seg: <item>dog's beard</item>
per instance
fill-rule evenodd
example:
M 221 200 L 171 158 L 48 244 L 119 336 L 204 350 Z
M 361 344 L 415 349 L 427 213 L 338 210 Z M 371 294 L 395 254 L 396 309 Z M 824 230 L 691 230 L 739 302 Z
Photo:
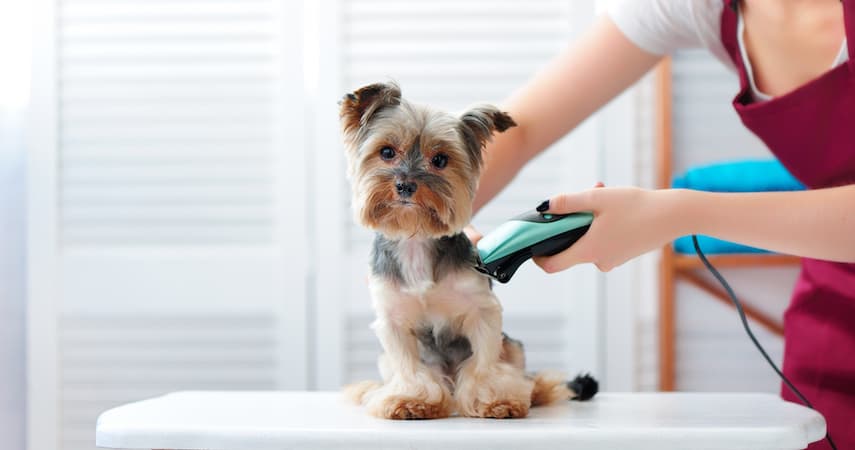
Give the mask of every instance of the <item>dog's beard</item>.
M 449 200 L 426 187 L 422 187 L 410 198 L 402 199 L 388 187 L 375 185 L 364 198 L 358 198 L 354 200 L 362 206 L 359 212 L 359 220 L 363 225 L 380 233 L 391 239 L 418 238 L 437 238 L 454 234 L 460 231 L 463 225 L 458 224 L 458 211 L 450 207 Z

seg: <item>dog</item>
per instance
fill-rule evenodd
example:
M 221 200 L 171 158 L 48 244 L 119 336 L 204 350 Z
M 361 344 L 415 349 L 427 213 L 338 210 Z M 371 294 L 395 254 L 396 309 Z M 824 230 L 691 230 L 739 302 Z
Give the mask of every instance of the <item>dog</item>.
M 456 414 L 468 417 L 499 418 L 525 418 L 530 407 L 573 398 L 587 401 L 597 392 L 597 381 L 585 374 L 568 383 L 558 376 L 544 373 L 526 375 L 523 345 L 502 332 L 502 308 L 491 288 L 491 280 L 474 269 L 479 262 L 475 248 L 461 230 L 470 222 L 473 200 L 484 161 L 482 151 L 495 132 L 503 132 L 516 124 L 512 118 L 492 105 L 476 105 L 458 116 L 406 101 L 396 83 L 379 83 L 366 86 L 344 96 L 339 106 L 355 219 L 362 225 L 376 232 L 371 258 L 370 291 L 376 318 L 372 325 L 384 351 L 379 360 L 382 382 L 364 381 L 344 388 L 347 395 L 374 416 L 390 419 L 434 419 Z

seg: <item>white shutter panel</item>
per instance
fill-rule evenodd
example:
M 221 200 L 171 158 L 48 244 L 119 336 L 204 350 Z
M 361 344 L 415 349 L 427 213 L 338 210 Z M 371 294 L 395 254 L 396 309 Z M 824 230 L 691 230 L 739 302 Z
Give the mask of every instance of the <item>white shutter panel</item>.
M 303 124 L 298 105 L 302 105 L 302 36 L 300 4 L 270 0 L 67 0 L 55 3 L 44 0 L 45 10 L 56 11 L 53 20 L 43 19 L 45 45 L 56 44 L 41 62 L 56 69 L 36 86 L 36 103 L 51 115 L 55 138 L 38 142 L 31 164 L 37 188 L 30 201 L 35 214 L 52 220 L 38 224 L 51 234 L 31 233 L 31 239 L 56 238 L 35 244 L 31 254 L 33 302 L 40 305 L 30 324 L 45 331 L 31 347 L 34 358 L 55 358 L 56 371 L 30 373 L 38 383 L 57 386 L 53 400 L 36 395 L 31 402 L 31 448 L 94 449 L 95 417 L 108 407 L 178 389 L 247 389 L 298 388 L 306 386 L 305 326 L 297 317 L 304 317 L 306 267 Z M 56 437 L 51 433 L 53 416 L 59 428 Z
M 325 190 L 324 199 L 334 198 L 342 212 L 333 213 L 327 207 L 317 217 L 323 238 L 320 247 L 318 348 L 319 386 L 332 389 L 343 382 L 378 377 L 375 366 L 380 347 L 368 326 L 373 318 L 365 279 L 372 235 L 353 222 L 344 178 L 343 155 L 333 103 L 345 92 L 376 81 L 397 80 L 408 99 L 452 111 L 461 111 L 472 102 L 501 102 L 569 42 L 579 23 L 586 23 L 593 15 L 587 2 L 541 0 L 527 2 L 470 0 L 405 2 L 369 0 L 342 0 L 323 4 L 319 23 L 321 35 L 337 29 L 341 35 L 328 37 L 340 49 L 337 55 L 320 55 L 322 106 L 317 113 L 323 165 L 318 176 L 324 180 L 316 189 Z M 505 308 L 505 330 L 525 343 L 530 368 L 577 369 L 597 370 L 596 341 L 595 277 L 588 269 L 548 277 L 528 263 L 508 286 L 495 286 Z M 514 215 L 533 208 L 551 193 L 591 186 L 596 179 L 595 135 L 584 127 L 529 165 L 509 188 L 480 213 L 475 222 L 483 232 L 489 231 Z M 336 286 L 336 277 L 345 277 L 344 285 Z
M 674 150 L 673 169 L 678 174 L 693 165 L 725 160 L 752 157 L 772 157 L 764 144 L 742 125 L 730 102 L 738 91 L 739 83 L 737 76 L 705 50 L 684 50 L 676 53 L 673 58 L 672 71 L 672 103 L 673 131 L 672 142 Z
M 58 55 L 60 143 L 60 239 L 66 247 L 183 245 L 270 244 L 273 238 L 273 129 L 270 117 L 274 104 L 278 57 L 273 2 L 115 2 L 75 0 L 62 3 L 59 12 L 59 47 Z

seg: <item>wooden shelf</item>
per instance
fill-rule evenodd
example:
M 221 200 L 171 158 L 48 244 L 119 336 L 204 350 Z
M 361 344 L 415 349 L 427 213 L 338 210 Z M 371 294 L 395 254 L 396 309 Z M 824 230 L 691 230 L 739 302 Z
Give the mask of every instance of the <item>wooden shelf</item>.
M 731 254 L 709 255 L 706 257 L 715 268 L 755 267 L 791 266 L 800 264 L 801 258 L 789 255 L 773 254 L 750 253 L 746 254 Z M 689 254 L 674 254 L 674 268 L 680 271 L 692 270 L 704 267 L 702 262 L 697 255 Z
M 676 384 L 676 309 L 675 286 L 678 281 L 685 281 L 706 292 L 718 301 L 733 307 L 729 295 L 711 279 L 702 275 L 700 271 L 704 266 L 698 255 L 675 253 L 670 243 L 663 248 L 659 268 L 659 388 L 663 391 L 675 390 Z M 670 188 L 673 173 L 672 154 L 672 75 L 670 58 L 665 58 L 656 70 L 656 96 L 655 127 L 657 186 L 662 189 Z M 708 259 L 717 269 L 764 267 L 778 267 L 795 266 L 800 264 L 800 258 L 788 255 L 772 254 L 743 253 L 708 255 Z M 747 316 L 779 336 L 783 334 L 783 325 L 778 318 L 769 316 L 744 299 L 740 299 Z
M 727 292 L 717 284 L 707 280 L 694 272 L 687 271 L 680 274 L 680 279 L 686 281 L 709 294 L 714 298 L 731 308 L 736 309 Z M 769 315 L 742 299 L 741 302 L 744 312 L 748 318 L 757 322 L 771 332 L 779 336 L 783 336 L 783 323 Z

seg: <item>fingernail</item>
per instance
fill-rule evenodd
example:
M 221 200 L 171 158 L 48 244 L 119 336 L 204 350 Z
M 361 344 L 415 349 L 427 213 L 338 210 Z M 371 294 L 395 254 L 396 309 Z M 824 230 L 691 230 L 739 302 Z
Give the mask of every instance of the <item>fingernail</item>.
M 541 212 L 547 211 L 549 208 L 549 200 L 544 200 L 540 205 L 536 207 L 536 211 Z

